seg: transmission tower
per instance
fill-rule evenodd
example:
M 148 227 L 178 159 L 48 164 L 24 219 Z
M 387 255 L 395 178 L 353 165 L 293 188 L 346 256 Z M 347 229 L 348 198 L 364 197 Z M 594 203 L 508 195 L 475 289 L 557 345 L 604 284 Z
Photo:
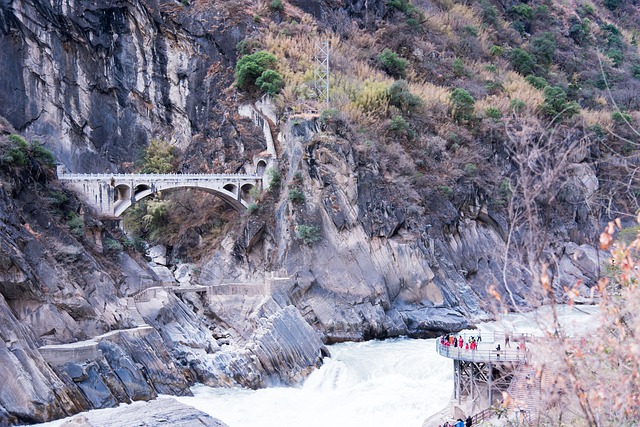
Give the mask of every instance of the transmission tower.
M 328 41 L 315 42 L 315 59 L 314 82 L 314 86 L 320 102 L 325 102 L 327 107 L 329 106 L 330 65 L 330 50 Z

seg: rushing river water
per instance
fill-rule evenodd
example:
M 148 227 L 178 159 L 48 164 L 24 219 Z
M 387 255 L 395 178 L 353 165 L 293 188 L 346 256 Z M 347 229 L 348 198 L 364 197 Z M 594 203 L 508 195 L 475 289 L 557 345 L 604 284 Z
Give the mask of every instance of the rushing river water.
M 343 427 L 364 426 L 371 427 L 395 425 L 402 427 L 421 427 L 424 420 L 448 405 L 453 389 L 453 376 L 452 361 L 436 354 L 434 339 L 418 340 L 400 338 L 390 340 L 359 343 L 343 343 L 330 346 L 331 358 L 326 358 L 322 367 L 310 375 L 301 387 L 278 387 L 259 390 L 213 388 L 200 385 L 191 388 L 195 396 L 176 398 L 182 402 L 193 406 L 223 421 L 231 427 Z M 479 325 L 484 340 L 490 340 L 493 332 L 506 330 L 540 334 L 549 322 L 550 311 L 547 306 L 535 312 L 524 314 L 509 314 L 500 322 L 489 322 Z M 597 325 L 598 306 L 584 306 L 577 309 L 561 306 L 558 315 L 570 334 L 580 334 Z M 59 425 L 59 422 L 42 424 L 49 427 Z
M 372 427 L 393 425 L 406 427 L 421 426 L 427 414 L 432 414 L 446 406 L 450 399 L 453 388 L 452 361 L 436 354 L 434 340 L 393 339 L 393 340 L 335 344 L 330 347 L 332 357 L 327 359 L 321 368 L 310 375 L 302 387 L 294 388 L 271 388 L 254 391 L 237 389 L 220 389 L 198 386 L 193 388 L 194 397 L 177 398 L 182 402 L 191 405 L 220 419 L 231 427 L 297 427 L 301 426 L 316 427 L 365 426 Z

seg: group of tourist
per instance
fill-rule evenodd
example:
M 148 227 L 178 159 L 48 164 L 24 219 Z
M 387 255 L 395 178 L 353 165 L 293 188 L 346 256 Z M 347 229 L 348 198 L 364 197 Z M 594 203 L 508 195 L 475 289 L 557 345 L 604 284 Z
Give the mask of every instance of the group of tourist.
M 482 341 L 480 333 L 477 337 L 471 336 L 468 342 L 465 342 L 463 337 L 461 336 L 456 337 L 456 336 L 452 334 L 448 334 L 441 337 L 441 345 L 447 347 L 451 347 L 463 349 L 468 350 L 476 350 L 478 343 Z
M 473 422 L 472 418 L 470 416 L 468 417 L 467 417 L 466 421 L 464 421 L 460 418 L 458 418 L 456 422 L 451 423 L 447 421 L 442 425 L 437 426 L 440 427 L 471 427 Z

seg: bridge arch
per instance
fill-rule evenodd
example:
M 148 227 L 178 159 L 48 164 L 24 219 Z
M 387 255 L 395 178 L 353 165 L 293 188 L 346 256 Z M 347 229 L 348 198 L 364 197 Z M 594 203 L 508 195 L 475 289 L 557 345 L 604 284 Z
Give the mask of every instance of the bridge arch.
M 85 198 L 85 201 L 105 217 L 112 218 L 117 218 L 128 208 L 137 202 L 151 195 L 162 191 L 182 188 L 203 190 L 215 195 L 227 202 L 236 210 L 244 210 L 252 201 L 252 191 L 253 187 L 261 189 L 263 177 L 258 175 L 232 174 L 69 174 L 59 169 L 57 177 Z
M 161 191 L 184 189 L 193 189 L 205 191 L 219 197 L 231 205 L 235 210 L 242 211 L 250 204 L 243 200 L 238 200 L 236 191 L 231 191 L 225 188 L 221 189 L 215 189 L 198 186 L 174 185 L 176 186 L 168 186 L 154 191 L 151 187 L 138 193 L 135 193 L 133 197 L 127 200 L 122 200 L 121 203 L 116 203 L 114 206 L 114 215 L 119 218 L 126 210 L 138 202 L 148 197 Z

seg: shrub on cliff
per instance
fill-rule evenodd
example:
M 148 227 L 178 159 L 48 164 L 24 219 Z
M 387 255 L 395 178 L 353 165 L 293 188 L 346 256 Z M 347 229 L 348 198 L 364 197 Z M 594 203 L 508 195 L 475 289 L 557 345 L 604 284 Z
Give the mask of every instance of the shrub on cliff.
M 152 139 L 149 145 L 145 151 L 141 173 L 152 173 L 163 174 L 175 172 L 176 166 L 176 156 L 177 152 L 175 147 L 171 146 L 168 142 L 156 139 Z
M 398 54 L 387 48 L 385 48 L 378 56 L 378 60 L 381 65 L 386 72 L 390 75 L 397 78 L 401 78 L 405 76 L 408 61 L 398 55 Z
M 55 162 L 55 158 L 52 152 L 44 147 L 37 141 L 27 142 L 22 136 L 15 134 L 8 135 L 9 146 L 4 147 L 3 152 L 0 156 L 0 162 L 4 164 L 12 166 L 25 167 L 29 162 L 29 158 L 33 158 L 43 165 L 52 166 Z
M 318 227 L 311 225 L 307 225 L 301 224 L 296 227 L 296 238 L 302 240 L 305 244 L 309 245 L 319 240 L 320 240 L 320 231 Z
M 235 69 L 236 86 L 242 90 L 248 90 L 255 86 L 266 93 L 273 94 L 278 93 L 284 85 L 281 75 L 273 69 L 277 63 L 276 57 L 268 52 L 264 51 L 260 51 L 252 54 L 242 56 L 238 62 Z
M 461 88 L 457 88 L 452 91 L 450 98 L 452 106 L 451 112 L 454 119 L 458 122 L 471 120 L 475 106 L 475 99 L 471 96 L 467 90 Z

